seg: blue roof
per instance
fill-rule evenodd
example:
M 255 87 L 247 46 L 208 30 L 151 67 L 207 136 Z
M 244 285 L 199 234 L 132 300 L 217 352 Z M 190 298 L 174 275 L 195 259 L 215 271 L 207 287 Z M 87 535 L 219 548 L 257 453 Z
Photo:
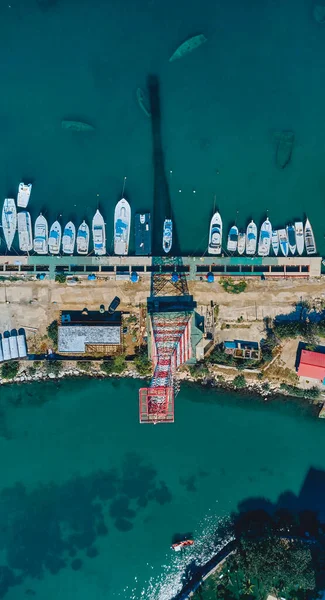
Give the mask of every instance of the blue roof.
M 224 344 L 225 348 L 234 349 L 236 348 L 236 343 L 231 341 L 225 341 Z

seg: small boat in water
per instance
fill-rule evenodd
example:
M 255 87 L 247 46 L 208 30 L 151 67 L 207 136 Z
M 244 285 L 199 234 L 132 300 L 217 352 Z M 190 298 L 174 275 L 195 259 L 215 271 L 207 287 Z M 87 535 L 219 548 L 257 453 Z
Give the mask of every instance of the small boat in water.
M 230 229 L 228 236 L 227 243 L 227 250 L 230 252 L 235 252 L 237 248 L 238 240 L 238 227 L 234 224 Z
M 298 255 L 302 255 L 304 251 L 304 238 L 303 223 L 301 222 L 295 222 L 294 226 L 295 228 L 295 232 L 297 249 Z
M 172 55 L 169 60 L 169 62 L 182 58 L 185 55 L 191 52 L 196 49 L 208 40 L 203 34 L 199 34 L 188 39 L 180 45 Z
M 222 221 L 221 216 L 219 212 L 215 212 L 212 217 L 210 223 L 209 237 L 208 252 L 210 254 L 221 254 L 222 248 Z
M 79 227 L 77 233 L 77 253 L 81 255 L 86 255 L 88 254 L 89 246 L 89 239 L 90 235 L 89 231 L 89 227 L 85 221 L 86 220 L 84 220 Z
M 239 232 L 238 236 L 238 240 L 237 249 L 239 255 L 243 255 L 245 251 L 246 239 L 246 234 L 243 232 Z
M 149 256 L 151 253 L 151 220 L 150 213 L 146 213 L 142 214 L 135 214 L 135 254 L 139 256 Z
M 260 231 L 259 237 L 258 250 L 258 255 L 261 256 L 268 256 L 270 252 L 271 241 L 272 227 L 268 217 L 262 224 Z
M 316 253 L 316 247 L 315 240 L 312 228 L 308 218 L 307 219 L 305 225 L 304 234 L 305 240 L 305 244 L 307 255 L 311 255 Z
M 186 540 L 172 544 L 171 548 L 175 551 L 179 551 L 189 546 L 191 546 L 195 543 L 194 542 L 193 540 Z
M 75 224 L 71 221 L 69 221 L 64 228 L 63 232 L 62 241 L 62 249 L 64 254 L 73 254 L 75 245 L 76 231 Z
M 92 230 L 94 249 L 94 255 L 106 255 L 106 236 L 104 219 L 98 209 L 97 210 L 93 218 L 92 225 Z
M 87 123 L 79 121 L 69 120 L 62 120 L 61 123 L 61 128 L 65 130 L 68 130 L 76 132 L 89 132 L 94 131 L 94 127 L 91 125 Z
M 60 223 L 56 220 L 52 225 L 50 229 L 49 236 L 48 245 L 50 254 L 54 255 L 58 255 L 60 251 L 61 242 L 62 234 L 62 229 Z
M 34 251 L 40 255 L 44 255 L 48 253 L 48 225 L 47 221 L 44 216 L 40 213 L 35 222 L 34 229 Z
M 33 246 L 32 226 L 30 212 L 23 211 L 18 213 L 18 229 L 19 247 L 22 252 L 28 252 L 32 250 Z
M 296 240 L 295 229 L 293 225 L 291 224 L 286 227 L 286 231 L 288 239 L 289 249 L 291 254 L 293 255 L 295 254 L 297 245 L 296 244 Z
M 16 207 L 14 199 L 10 198 L 6 198 L 4 201 L 2 213 L 2 223 L 3 231 L 8 250 L 10 250 L 12 245 L 16 230 L 17 226 L 17 214 Z
M 28 204 L 32 188 L 32 184 L 24 184 L 22 181 L 19 185 L 17 199 L 17 206 L 19 207 L 26 208 Z
M 279 241 L 278 230 L 273 230 L 272 233 L 271 240 L 273 252 L 275 256 L 277 256 L 279 251 Z
M 257 241 L 257 227 L 253 220 L 252 220 L 247 227 L 246 234 L 246 255 L 250 256 L 255 254 L 256 253 Z
M 172 233 L 173 227 L 172 220 L 170 219 L 165 219 L 163 227 L 163 249 L 166 254 L 170 252 L 172 245 Z
M 130 231 L 131 219 L 131 209 L 129 204 L 125 198 L 122 198 L 117 204 L 115 208 L 114 219 L 114 253 L 120 256 L 128 254 L 129 246 Z
M 289 248 L 288 238 L 286 229 L 283 228 L 283 229 L 278 230 L 279 242 L 280 247 L 282 254 L 286 257 L 288 256 Z

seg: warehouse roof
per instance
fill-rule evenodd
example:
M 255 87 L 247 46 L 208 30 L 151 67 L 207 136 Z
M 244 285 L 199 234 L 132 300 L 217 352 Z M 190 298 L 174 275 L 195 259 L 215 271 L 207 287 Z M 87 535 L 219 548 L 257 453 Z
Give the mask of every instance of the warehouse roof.
M 70 326 L 58 326 L 58 353 L 84 353 L 86 349 L 86 344 L 95 345 L 119 345 L 121 342 L 121 331 L 120 326 L 90 326 L 75 325 Z
M 298 375 L 304 377 L 313 379 L 324 380 L 325 376 L 325 354 L 318 352 L 302 350 L 298 370 Z

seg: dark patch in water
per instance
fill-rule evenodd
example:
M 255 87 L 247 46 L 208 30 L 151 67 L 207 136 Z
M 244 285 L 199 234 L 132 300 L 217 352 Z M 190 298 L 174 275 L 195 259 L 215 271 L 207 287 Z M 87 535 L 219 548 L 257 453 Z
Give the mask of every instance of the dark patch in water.
M 88 549 L 86 553 L 89 558 L 93 558 L 97 557 L 99 553 L 96 547 L 93 546 L 89 548 Z
M 195 492 L 197 491 L 196 480 L 196 476 L 194 475 L 186 477 L 180 477 L 179 480 L 180 484 L 185 487 L 185 489 L 189 492 Z
M 71 568 L 76 571 L 81 569 L 82 565 L 82 560 L 80 559 L 75 559 L 75 560 L 71 562 Z
M 120 531 L 125 532 L 129 531 L 133 528 L 133 524 L 129 521 L 126 519 L 122 518 L 118 518 L 115 522 L 115 527 Z
M 98 524 L 96 529 L 98 537 L 99 536 L 106 536 L 108 533 L 108 529 L 105 524 L 104 521 L 100 521 Z

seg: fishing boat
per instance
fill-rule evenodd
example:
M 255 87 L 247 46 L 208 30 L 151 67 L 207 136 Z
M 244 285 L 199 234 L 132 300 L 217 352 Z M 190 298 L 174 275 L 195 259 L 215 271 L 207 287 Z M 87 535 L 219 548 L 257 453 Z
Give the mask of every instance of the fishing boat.
M 172 220 L 170 219 L 165 219 L 163 227 L 163 249 L 166 254 L 170 252 L 172 245 L 172 235 L 173 227 Z
M 69 120 L 62 120 L 61 123 L 61 128 L 65 130 L 68 130 L 76 132 L 89 132 L 94 131 L 94 127 L 91 125 L 87 123 L 81 121 Z
M 77 233 L 77 253 L 81 255 L 86 255 L 88 254 L 89 246 L 89 238 L 90 236 L 89 231 L 89 227 L 85 221 L 86 220 L 84 220 L 79 227 Z
M 93 218 L 92 225 L 92 230 L 94 249 L 94 255 L 106 255 L 106 236 L 104 219 L 98 209 L 97 210 Z
M 48 245 L 50 254 L 54 255 L 58 255 L 60 251 L 61 242 L 62 234 L 62 229 L 60 223 L 56 220 L 52 225 L 50 229 L 49 236 Z
M 271 241 L 272 227 L 270 222 L 268 218 L 262 223 L 259 236 L 258 251 L 258 255 L 261 256 L 268 256 L 270 252 Z
M 32 250 L 33 246 L 32 226 L 30 213 L 26 211 L 18 212 L 18 229 L 19 247 L 22 252 L 28 252 Z
M 12 245 L 16 230 L 17 226 L 17 214 L 16 207 L 14 199 L 10 198 L 6 198 L 4 201 L 2 213 L 2 223 L 3 231 L 8 250 L 10 250 Z
M 128 254 L 129 246 L 130 231 L 131 219 L 131 209 L 129 204 L 125 198 L 122 198 L 117 204 L 115 208 L 114 219 L 114 253 L 120 256 Z
M 203 34 L 199 34 L 188 39 L 180 45 L 172 55 L 169 60 L 170 63 L 176 60 L 181 58 L 199 47 L 208 40 Z
M 286 229 L 280 229 L 278 232 L 279 239 L 279 243 L 282 254 L 286 257 L 288 256 L 289 249 L 288 238 Z
M 222 220 L 219 212 L 215 212 L 212 217 L 210 223 L 209 237 L 208 252 L 210 254 L 221 254 L 222 248 Z
M 243 255 L 245 251 L 246 239 L 246 234 L 243 232 L 239 232 L 238 237 L 238 241 L 237 250 L 239 255 Z
M 135 254 L 139 256 L 147 256 L 151 254 L 151 222 L 150 213 L 146 213 L 142 214 L 135 214 Z
M 279 243 L 278 230 L 272 230 L 271 242 L 272 244 L 273 253 L 277 256 L 279 251 Z
M 75 245 L 76 231 L 75 225 L 74 225 L 72 221 L 69 221 L 64 228 L 63 232 L 62 241 L 62 249 L 64 254 L 73 254 Z
M 189 546 L 192 546 L 194 543 L 194 541 L 189 539 L 190 540 L 186 540 L 172 544 L 171 548 L 175 551 L 179 551 Z
M 19 185 L 17 199 L 17 206 L 19 207 L 26 208 L 28 204 L 32 188 L 32 184 L 24 184 L 22 181 Z
M 316 247 L 315 240 L 312 228 L 308 218 L 307 219 L 305 225 L 304 234 L 305 240 L 305 244 L 307 255 L 311 255 L 316 253 Z
M 296 251 L 296 246 L 297 248 L 296 241 L 295 229 L 294 226 L 291 224 L 290 224 L 286 227 L 286 231 L 288 239 L 289 249 L 291 254 L 294 255 Z
M 48 250 L 48 225 L 47 221 L 44 216 L 40 213 L 35 222 L 34 229 L 34 250 L 38 255 L 43 255 L 47 254 Z
M 238 228 L 235 224 L 230 228 L 227 241 L 227 250 L 230 252 L 235 252 L 237 248 L 238 240 Z
M 304 238 L 303 223 L 301 222 L 295 222 L 294 226 L 295 228 L 296 242 L 298 255 L 302 255 L 304 251 Z
M 257 241 L 257 227 L 253 220 L 251 220 L 251 221 L 247 227 L 246 234 L 246 255 L 250 256 L 255 254 L 256 253 Z

